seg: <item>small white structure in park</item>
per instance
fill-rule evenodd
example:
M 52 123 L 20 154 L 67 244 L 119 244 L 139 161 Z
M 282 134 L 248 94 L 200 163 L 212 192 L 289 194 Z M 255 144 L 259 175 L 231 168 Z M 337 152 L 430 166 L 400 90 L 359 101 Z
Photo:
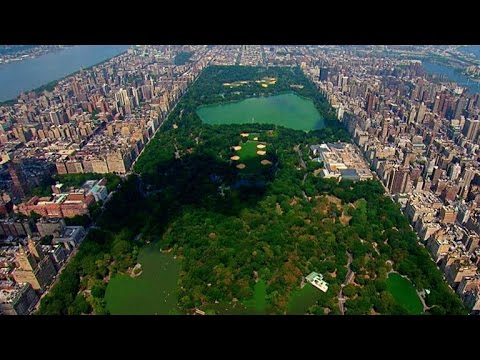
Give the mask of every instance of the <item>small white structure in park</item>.
M 323 275 L 315 272 L 311 272 L 306 278 L 307 281 L 314 286 L 325 293 L 328 289 L 328 285 L 323 279 Z

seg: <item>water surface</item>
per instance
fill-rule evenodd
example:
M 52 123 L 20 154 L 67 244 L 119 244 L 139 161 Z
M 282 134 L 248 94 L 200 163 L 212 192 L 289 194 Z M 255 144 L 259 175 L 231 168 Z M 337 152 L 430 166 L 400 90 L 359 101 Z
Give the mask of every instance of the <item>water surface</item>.
M 249 98 L 238 102 L 204 106 L 199 108 L 197 112 L 201 119 L 206 123 L 216 125 L 223 124 L 265 123 L 283 126 L 298 130 L 308 130 L 319 129 L 325 127 L 324 121 L 322 117 L 315 107 L 312 101 L 292 93 L 288 93 L 274 96 Z
M 0 101 L 4 101 L 13 99 L 21 93 L 27 91 L 37 88 L 52 81 L 60 79 L 83 68 L 91 66 L 113 57 L 127 50 L 131 46 L 127 45 L 77 45 L 43 55 L 36 58 L 0 65 Z

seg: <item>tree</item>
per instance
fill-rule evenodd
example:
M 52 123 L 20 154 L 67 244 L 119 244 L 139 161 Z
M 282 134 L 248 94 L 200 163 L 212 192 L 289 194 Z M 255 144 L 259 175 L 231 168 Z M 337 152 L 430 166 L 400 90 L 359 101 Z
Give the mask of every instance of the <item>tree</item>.
M 347 284 L 343 289 L 343 294 L 348 297 L 350 298 L 354 296 L 356 293 L 356 289 L 354 285 L 350 284 Z
M 101 283 L 97 283 L 97 285 L 94 285 L 91 290 L 91 293 L 94 298 L 103 299 L 103 298 L 105 294 L 106 287 L 104 283 L 103 282 Z
M 78 294 L 75 299 L 75 300 L 71 306 L 69 306 L 68 310 L 68 314 L 71 315 L 75 315 L 86 314 L 90 313 L 91 309 L 90 305 L 82 294 Z
M 33 211 L 31 211 L 29 217 L 30 215 L 30 218 L 34 221 L 36 221 L 40 219 L 41 217 L 41 216 Z
M 89 216 L 87 215 L 77 215 L 71 218 L 65 218 L 65 222 L 67 226 L 80 226 L 87 227 L 91 222 L 91 220 Z

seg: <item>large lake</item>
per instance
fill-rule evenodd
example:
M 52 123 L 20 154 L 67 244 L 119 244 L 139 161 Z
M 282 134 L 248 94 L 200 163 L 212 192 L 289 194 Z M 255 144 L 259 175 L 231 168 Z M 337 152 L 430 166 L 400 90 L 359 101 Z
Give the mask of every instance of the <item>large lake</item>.
M 127 50 L 131 45 L 79 45 L 63 49 L 59 51 L 49 53 L 36 58 L 0 65 L 0 101 L 12 100 L 22 92 L 34 89 L 52 81 L 60 79 L 83 68 L 89 67 L 105 60 L 113 57 Z
M 222 124 L 263 123 L 279 125 L 299 130 L 308 130 L 319 129 L 325 127 L 324 121 L 322 117 L 315 107 L 312 101 L 292 93 L 289 93 L 275 96 L 250 98 L 237 102 L 199 107 L 197 112 L 200 117 L 205 123 L 217 125 Z
M 422 60 L 423 66 L 427 72 L 431 74 L 444 75 L 448 81 L 452 81 L 457 83 L 460 86 L 468 88 L 470 93 L 480 92 L 480 82 L 476 82 L 457 71 L 452 67 L 442 64 L 438 63 L 434 63 L 427 60 Z

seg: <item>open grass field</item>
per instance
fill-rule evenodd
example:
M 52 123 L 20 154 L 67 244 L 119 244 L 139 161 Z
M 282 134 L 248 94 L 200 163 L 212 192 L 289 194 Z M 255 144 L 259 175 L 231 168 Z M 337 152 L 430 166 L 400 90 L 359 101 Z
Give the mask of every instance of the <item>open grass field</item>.
M 289 300 L 287 313 L 294 315 L 302 315 L 306 313 L 309 307 L 315 305 L 317 301 L 324 293 L 323 293 L 307 282 L 304 287 L 296 290 L 291 293 Z
M 264 314 L 267 308 L 266 291 L 266 284 L 264 280 L 260 280 L 255 284 L 254 289 L 253 298 L 245 301 L 245 305 L 249 311 L 259 314 Z
M 242 167 L 236 166 L 242 171 L 246 173 L 255 172 L 269 165 L 262 165 L 261 161 L 265 159 L 267 146 L 257 141 L 248 140 L 240 144 L 239 147 L 234 147 L 235 152 L 234 156 L 238 156 L 238 158 L 230 158 L 235 161 L 235 163 L 239 165 L 243 164 L 246 167 L 240 166 Z M 252 135 L 250 133 L 249 137 L 244 137 L 249 139 Z

